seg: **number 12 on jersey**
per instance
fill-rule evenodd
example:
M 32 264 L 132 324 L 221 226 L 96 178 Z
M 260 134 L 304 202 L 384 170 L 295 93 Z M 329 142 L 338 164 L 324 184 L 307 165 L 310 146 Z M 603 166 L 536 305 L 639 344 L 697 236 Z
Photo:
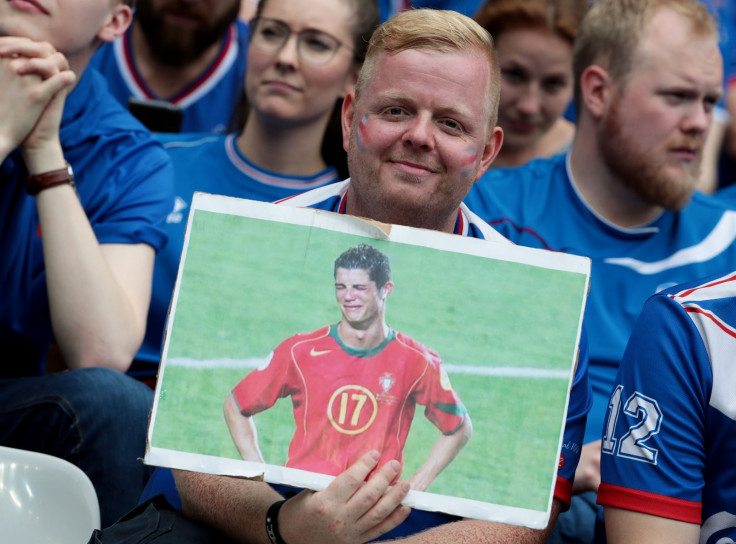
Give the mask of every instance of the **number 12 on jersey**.
M 618 385 L 612 394 L 609 402 L 602 441 L 602 452 L 608 454 L 657 465 L 658 449 L 645 445 L 649 440 L 660 431 L 663 415 L 656 400 L 637 392 L 630 395 L 623 404 L 624 385 Z M 626 432 L 620 438 L 616 438 L 616 427 L 625 424 Z M 622 410 L 624 417 L 620 417 Z

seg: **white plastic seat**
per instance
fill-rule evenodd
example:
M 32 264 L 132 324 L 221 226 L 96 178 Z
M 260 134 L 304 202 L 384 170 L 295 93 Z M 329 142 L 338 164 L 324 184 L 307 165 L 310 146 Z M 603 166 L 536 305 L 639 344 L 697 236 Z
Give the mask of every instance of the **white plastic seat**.
M 86 544 L 94 531 L 100 527 L 100 516 L 98 500 L 92 483 L 82 470 L 65 460 L 44 454 L 0 446 L 0 541 L 7 544 Z

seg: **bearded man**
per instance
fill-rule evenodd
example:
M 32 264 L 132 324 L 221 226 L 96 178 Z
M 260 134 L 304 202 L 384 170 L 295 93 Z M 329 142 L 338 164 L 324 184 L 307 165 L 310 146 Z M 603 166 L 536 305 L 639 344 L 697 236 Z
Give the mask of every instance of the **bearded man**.
M 240 0 L 138 0 L 133 22 L 122 38 L 100 48 L 92 59 L 91 65 L 105 75 L 112 94 L 126 107 L 132 97 L 148 111 L 175 110 L 180 112 L 180 132 L 226 132 L 233 113 L 242 95 L 248 38 L 248 26 L 238 19 Z M 161 109 L 161 101 L 171 105 Z

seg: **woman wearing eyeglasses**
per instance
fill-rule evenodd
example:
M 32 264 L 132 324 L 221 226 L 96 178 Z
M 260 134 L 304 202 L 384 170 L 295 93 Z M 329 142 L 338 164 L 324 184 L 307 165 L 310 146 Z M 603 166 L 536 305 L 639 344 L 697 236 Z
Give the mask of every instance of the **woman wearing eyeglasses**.
M 158 369 L 162 337 L 183 243 L 186 222 L 193 193 L 199 191 L 264 201 L 273 201 L 347 178 L 346 158 L 342 146 L 339 118 L 341 99 L 354 86 L 371 34 L 380 21 L 376 0 L 261 0 L 251 26 L 245 82 L 245 106 L 239 114 L 245 120 L 235 125 L 243 129 L 227 135 L 199 134 L 159 135 L 172 159 L 176 172 L 176 201 L 166 225 L 169 242 L 156 256 L 153 288 L 145 340 L 130 371 L 141 380 L 152 381 Z M 333 111 L 338 114 L 331 125 Z

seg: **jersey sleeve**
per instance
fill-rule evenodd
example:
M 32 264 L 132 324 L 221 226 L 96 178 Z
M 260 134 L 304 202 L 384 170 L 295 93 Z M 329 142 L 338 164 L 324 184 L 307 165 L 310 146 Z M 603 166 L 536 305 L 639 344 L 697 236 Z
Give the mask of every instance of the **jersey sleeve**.
M 452 387 L 449 377 L 442 367 L 440 357 L 435 353 L 428 350 L 425 355 L 429 363 L 420 383 L 415 398 L 417 403 L 425 407 L 424 414 L 443 434 L 452 434 L 461 426 L 467 414 L 467 410 Z
M 701 497 L 704 480 L 705 447 L 704 420 L 707 408 L 711 377 L 709 358 L 701 337 L 693 322 L 680 305 L 665 295 L 654 295 L 646 304 L 636 324 L 623 358 L 610 400 L 603 431 L 601 468 L 602 478 L 597 503 L 691 523 L 701 524 Z
M 289 396 L 294 390 L 291 384 L 290 374 L 291 364 L 291 338 L 278 346 L 268 357 L 264 365 L 252 371 L 233 388 L 233 395 L 242 414 L 249 417 L 273 406 L 279 398 Z
M 587 329 L 583 323 L 577 363 L 569 399 L 563 436 L 563 441 L 558 465 L 557 478 L 553 497 L 561 502 L 565 511 L 569 508 L 572 494 L 572 488 L 575 472 L 579 461 L 584 438 L 587 415 L 592 405 L 592 392 L 588 376 L 589 353 L 588 346 Z

